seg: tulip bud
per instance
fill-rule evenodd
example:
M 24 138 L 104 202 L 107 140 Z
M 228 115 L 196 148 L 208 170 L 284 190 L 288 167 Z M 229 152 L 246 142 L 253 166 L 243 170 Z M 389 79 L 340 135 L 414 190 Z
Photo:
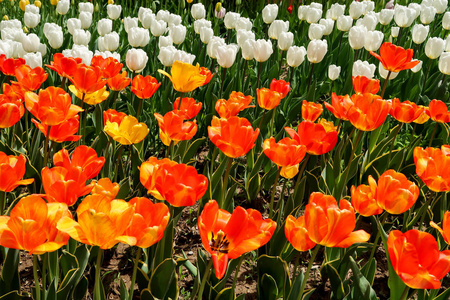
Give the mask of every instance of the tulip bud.
M 35 4 L 33 5 L 39 8 L 41 8 L 42 4 L 41 1 L 37 0 L 35 0 L 33 4 Z M 1 4 L 1 0 L 0 2 Z
M 446 12 L 443 17 L 442 21 L 442 25 L 445 30 L 450 30 L 450 12 Z
M 56 6 L 58 4 L 59 0 L 50 0 L 51 5 Z
M 394 38 L 398 37 L 400 28 L 398 27 L 391 27 L 391 34 L 393 38 L 394 36 Z
M 328 71 L 328 75 L 329 79 L 333 81 L 337 79 L 338 78 L 340 74 L 341 68 L 340 66 L 337 66 L 333 64 L 329 66 Z
M 24 17 L 24 24 L 29 28 L 34 28 L 39 24 L 40 20 L 41 17 L 39 13 L 25 12 Z
M 416 13 L 414 9 L 399 5 L 396 5 L 394 11 L 394 20 L 399 27 L 410 27 L 415 18 L 415 13 Z
M 380 23 L 383 25 L 389 25 L 392 20 L 394 16 L 394 10 L 390 9 L 382 9 L 379 14 L 378 18 Z
M 147 63 L 148 59 L 148 57 L 146 53 L 141 49 L 136 49 L 132 48 L 127 51 L 126 58 L 126 64 L 129 69 L 137 73 L 141 72 L 145 67 Z
M 211 39 L 214 35 L 214 31 L 211 28 L 203 27 L 200 30 L 200 38 L 203 44 L 208 44 Z
M 23 56 L 23 57 L 25 60 L 27 65 L 31 67 L 32 69 L 38 67 L 42 67 L 42 56 L 40 52 L 35 52 L 37 53 L 28 53 Z
M 104 18 L 104 19 L 99 20 L 97 24 L 97 29 L 98 33 L 100 36 L 104 36 L 112 32 L 112 21 L 113 20 Z
M 423 24 L 427 24 L 431 23 L 434 19 L 436 14 L 436 9 L 432 6 L 427 6 L 423 7 L 421 12 L 420 15 L 420 19 Z
M 92 14 L 94 11 L 94 7 L 92 3 L 88 2 L 80 2 L 79 5 L 78 9 L 80 13 L 83 12 L 88 12 Z
M 423 61 L 420 61 L 420 63 L 416 65 L 416 66 L 411 69 L 412 72 L 416 73 L 420 71 L 422 67 Z M 410 61 L 417 61 L 417 59 L 413 59 Z
M 173 57 L 173 61 L 180 61 L 186 63 L 192 64 L 195 59 L 195 55 L 193 55 L 184 51 L 180 50 L 178 50 L 174 53 Z
M 256 40 L 255 39 L 255 34 L 251 31 L 240 29 L 239 31 L 238 29 L 236 36 L 237 40 L 237 44 L 240 46 L 248 39 Z
M 91 26 L 92 20 L 92 13 L 86 12 L 80 12 L 79 17 L 79 18 L 81 22 L 81 28 L 83 29 L 87 29 Z
M 173 14 L 171 13 L 169 17 L 168 22 L 167 21 L 169 28 L 172 25 L 181 25 L 181 20 L 182 22 L 181 16 L 177 15 L 178 14 Z
M 432 37 L 427 40 L 425 48 L 425 54 L 431 59 L 435 59 L 439 57 L 442 53 L 444 49 L 445 43 L 446 42 L 442 39 L 437 37 Z
M 319 22 L 319 24 L 325 26 L 323 33 L 324 36 L 331 34 L 333 30 L 334 26 L 334 21 L 331 19 L 321 19 Z
M 212 37 L 208 44 L 207 48 L 207 52 L 208 56 L 214 59 L 216 58 L 216 55 L 217 47 L 226 45 L 224 39 L 219 37 L 213 36 L 215 37 Z
M 240 17 L 236 22 L 235 26 L 235 30 L 241 30 L 241 29 L 249 31 L 251 30 L 253 25 L 249 18 Z
M 222 8 L 222 3 L 221 2 L 217 2 L 215 8 L 215 12 L 218 12 L 216 13 L 220 12 L 220 11 Z
M 69 0 L 60 0 L 57 5 L 56 8 L 57 13 L 59 13 L 61 15 L 66 15 L 70 7 L 70 3 Z
M 350 16 L 346 16 L 342 15 L 337 19 L 337 29 L 341 31 L 345 32 L 349 31 L 352 26 L 353 21 L 351 17 Z
M 79 45 L 83 45 L 87 46 L 89 44 L 91 36 L 91 33 L 82 29 L 76 29 L 74 32 L 73 36 L 73 40 L 74 44 Z
M 205 19 L 194 20 L 194 31 L 196 34 L 200 34 L 200 29 L 204 27 L 209 28 L 211 28 L 211 21 L 209 21 Z
M 255 41 L 254 44 L 254 57 L 256 61 L 261 62 L 265 62 L 270 56 L 273 52 L 272 44 L 270 40 L 258 39 L 260 40 Z
M 305 55 L 307 54 L 306 50 L 302 45 L 301 47 L 295 46 L 291 46 L 288 50 L 287 52 L 286 59 L 287 62 L 290 67 L 297 67 L 303 63 Z
M 278 48 L 283 51 L 285 51 L 289 49 L 292 45 L 294 40 L 294 36 L 292 32 L 281 32 L 279 37 L 278 40 Z M 317 25 L 315 24 L 310 24 L 313 25 Z
M 29 5 L 30 4 L 29 0 L 20 0 L 19 2 L 19 6 L 22 11 L 25 11 L 25 6 Z
M 224 17 L 226 14 L 226 10 L 223 6 L 219 12 L 215 11 L 214 13 L 216 18 L 220 19 L 224 18 Z
M 162 35 L 166 32 L 167 28 L 167 24 L 165 21 L 161 20 L 156 20 L 151 23 L 150 29 L 153 36 L 158 37 Z
M 356 50 L 358 50 L 364 47 L 366 34 L 367 34 L 367 30 L 366 27 L 362 26 L 353 26 L 350 30 L 348 36 L 349 43 L 352 48 Z
M 357 60 L 353 65 L 352 72 L 352 76 L 364 76 L 370 79 L 374 78 L 374 72 L 375 74 L 376 67 L 374 64 L 370 64 L 366 61 Z
M 233 64 L 235 60 L 238 49 L 238 45 L 226 45 L 224 46 L 219 46 L 216 53 L 217 55 L 217 63 L 223 68 L 230 68 Z
M 365 7 L 363 3 L 362 2 L 358 2 L 354 1 L 350 4 L 349 11 L 349 15 L 355 20 L 360 18 L 360 17 L 364 12 Z
M 252 60 L 254 57 L 254 46 L 255 40 L 253 39 L 247 39 L 241 44 L 242 56 L 245 60 Z
M 380 76 L 384 79 L 386 79 L 389 72 L 383 66 L 381 62 L 380 61 L 378 69 Z M 395 79 L 397 77 L 398 73 L 399 72 L 391 72 L 389 78 L 389 80 Z
M 39 37 L 35 34 L 32 33 L 28 35 L 23 35 L 21 41 L 24 51 L 29 52 L 37 52 L 39 48 L 40 41 Z
M 138 27 L 138 18 L 126 17 L 123 19 L 124 23 L 124 28 L 127 33 L 128 33 L 131 28 Z
M 322 61 L 328 49 L 327 41 L 325 40 L 313 40 L 309 42 L 307 49 L 307 57 L 310 63 L 318 63 Z
M 108 4 L 107 7 L 107 13 L 109 18 L 113 20 L 115 20 L 119 18 L 121 13 L 122 9 L 121 5 Z
M 185 39 L 186 35 L 186 27 L 182 25 L 174 25 L 169 28 L 169 34 L 172 39 L 174 44 L 178 45 L 182 43 Z
M 341 5 L 337 3 L 333 3 L 328 11 L 330 15 L 330 18 L 335 21 L 341 16 L 344 14 L 345 8 L 345 4 Z
M 387 2 L 385 8 L 386 9 L 394 9 L 394 0 L 391 0 Z
M 81 20 L 76 18 L 71 18 L 67 20 L 67 28 L 70 34 L 73 35 L 76 29 L 81 29 Z
M 311 7 L 308 8 L 306 15 L 306 20 L 309 24 L 316 23 L 319 21 L 323 14 L 322 9 L 315 8 Z
M 308 36 L 310 40 L 317 40 L 322 39 L 324 31 L 327 28 L 323 25 L 314 23 L 310 25 L 308 32 Z
M 164 47 L 160 48 L 160 51 L 158 57 L 159 61 L 165 66 L 168 67 L 172 66 L 172 65 L 174 61 L 174 56 L 177 51 L 177 49 L 176 48 L 172 46 L 167 46 L 169 47 Z
M 438 65 L 440 72 L 447 75 L 450 75 L 450 54 L 449 52 L 445 52 L 441 54 Z
M 234 29 L 235 27 L 235 25 L 240 16 L 240 14 L 233 12 L 229 12 L 225 14 L 224 23 L 226 28 L 229 29 Z
M 170 12 L 165 10 L 159 10 L 156 15 L 156 19 L 159 20 L 163 20 L 167 23 L 169 22 L 170 16 Z
M 195 3 L 197 4 L 193 4 L 191 8 L 191 13 L 192 17 L 196 20 L 200 19 L 204 19 L 206 15 L 206 11 L 204 5 L 201 3 Z
M 160 36 L 158 42 L 158 46 L 160 49 L 164 47 L 173 46 L 173 42 L 170 36 Z
M 287 32 L 289 29 L 289 21 L 283 22 L 285 21 L 280 20 L 276 20 L 269 26 L 268 33 L 269 37 L 272 39 L 278 39 L 279 34 L 284 31 L 285 32 Z
M 128 36 L 128 41 L 130 45 L 134 48 L 140 47 L 144 47 L 149 43 L 150 39 L 149 31 L 147 29 L 136 27 L 134 27 L 129 29 Z
M 417 24 L 413 26 L 412 33 L 412 39 L 415 44 L 420 44 L 424 42 L 428 35 L 429 31 L 429 25 L 425 26 L 421 24 Z
M 384 38 L 384 34 L 382 32 L 378 31 L 368 31 L 365 38 L 364 47 L 367 51 L 376 51 L 380 48 L 381 44 L 382 43 Z
M 278 5 L 276 4 L 267 4 L 262 11 L 262 16 L 264 23 L 269 24 L 271 24 L 276 18 L 278 14 Z

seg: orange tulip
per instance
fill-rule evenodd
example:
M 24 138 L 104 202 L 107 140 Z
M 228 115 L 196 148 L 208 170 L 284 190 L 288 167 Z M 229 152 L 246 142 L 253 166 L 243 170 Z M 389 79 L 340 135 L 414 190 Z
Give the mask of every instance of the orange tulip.
M 251 95 L 246 96 L 240 92 L 233 91 L 230 95 L 228 100 L 222 99 L 218 99 L 215 105 L 215 109 L 221 118 L 229 118 L 233 116 L 237 116 L 238 113 L 243 110 L 250 107 L 255 107 L 253 106 L 249 106 L 253 98 Z
M 121 69 L 122 71 L 123 64 L 121 63 L 116 59 L 112 57 L 103 58 L 102 56 L 97 55 L 92 58 L 90 66 L 95 67 L 99 67 L 102 72 L 103 76 L 103 78 L 107 79 L 112 78 L 120 73 Z
M 3 94 L 12 100 L 24 102 L 25 98 L 25 92 L 20 86 L 16 84 L 12 84 L 10 85 L 6 83 L 4 83 L 3 86 Z
M 301 110 L 302 115 L 303 119 L 308 121 L 315 122 L 322 113 L 323 111 L 323 106 L 319 103 L 309 102 L 305 100 L 303 100 Z
M 450 121 L 450 113 L 448 109 L 446 104 L 443 101 L 434 99 L 429 104 L 429 115 L 432 120 L 436 122 L 443 123 L 449 123 Z
M 0 71 L 5 75 L 14 77 L 16 68 L 27 63 L 25 61 L 23 58 L 16 58 L 18 59 L 10 58 L 6 58 L 6 55 L 2 54 L 0 56 Z
M 18 156 L 8 155 L 0 151 L 0 191 L 6 192 L 10 192 L 14 190 L 17 186 L 22 185 L 27 185 L 32 183 L 35 179 L 27 179 L 21 180 L 25 174 L 26 168 L 26 160 L 25 156 L 21 155 Z
M 121 112 L 117 112 L 117 111 L 113 109 L 109 109 L 103 112 L 104 125 L 106 125 L 108 121 L 109 122 L 117 123 L 119 126 L 122 121 L 127 115 L 125 113 Z
M 173 165 L 169 163 L 166 163 L 159 166 L 156 171 L 155 186 L 161 197 L 175 207 L 188 206 L 194 205 L 196 201 L 200 199 L 206 192 L 208 185 L 208 180 L 204 175 L 198 174 L 196 169 L 194 167 L 183 164 L 177 164 Z
M 437 224 L 432 221 L 430 222 L 430 226 L 438 230 L 443 237 L 446 243 L 449 244 L 450 244 L 450 211 L 446 211 L 444 214 L 444 216 L 442 222 L 442 228 L 440 228 Z
M 262 219 L 261 213 L 253 209 L 245 209 L 239 206 L 235 208 L 232 214 L 220 208 L 215 200 L 210 200 L 204 207 L 202 212 L 198 220 L 198 226 L 203 245 L 206 251 L 211 254 L 214 266 L 216 278 L 220 279 L 223 277 L 227 269 L 229 259 L 235 259 L 247 252 L 255 250 L 264 245 L 270 240 L 278 224 L 270 219 Z
M 352 186 L 351 191 L 351 203 L 354 208 L 360 215 L 366 216 L 371 216 L 380 214 L 383 212 L 383 208 L 380 207 L 377 202 L 377 184 L 375 180 L 372 176 L 368 177 L 369 185 L 359 185 L 358 187 Z
M 426 122 L 430 119 L 429 112 L 429 108 L 421 105 L 419 105 L 419 108 L 422 109 L 422 112 L 420 116 L 412 122 L 419 124 L 422 124 Z
M 4 94 L 0 96 L 0 128 L 8 128 L 12 126 L 18 122 L 22 117 L 24 115 L 25 109 L 21 100 L 19 99 L 15 99 L 11 98 Z
M 289 138 L 284 138 L 277 143 L 274 137 L 269 138 L 271 139 L 266 139 L 263 144 L 263 150 L 265 155 L 273 162 L 277 165 L 281 167 L 286 167 L 293 166 L 299 164 L 304 157 L 306 153 L 306 146 L 298 144 L 296 140 Z
M 175 90 L 184 93 L 190 92 L 203 85 L 206 84 L 207 75 L 202 75 L 199 65 L 195 66 L 190 64 L 179 61 L 175 61 L 172 66 L 171 71 L 171 75 L 164 71 L 160 70 L 157 71 L 168 77 L 171 81 Z
M 367 93 L 365 94 L 356 94 L 351 96 L 354 105 L 350 107 L 347 113 L 347 117 L 352 124 L 354 126 L 358 129 L 364 131 L 371 131 L 379 127 L 385 120 L 390 109 L 388 101 L 382 100 L 380 96 Z
M 232 117 L 228 119 L 219 119 L 214 116 L 212 120 L 211 124 L 208 128 L 208 135 L 212 143 L 214 143 L 227 157 L 236 158 L 244 155 L 254 147 L 257 138 L 259 134 L 259 129 L 254 130 L 251 124 L 246 118 Z
M 48 73 L 45 73 L 44 69 L 40 67 L 37 67 L 33 69 L 27 65 L 19 65 L 15 70 L 16 79 L 21 86 L 25 89 L 29 91 L 34 91 L 38 89 L 41 85 L 48 77 Z
M 160 159 L 160 160 L 155 157 L 150 157 L 147 161 L 142 163 L 139 169 L 140 171 L 140 181 L 143 186 L 148 190 L 148 194 L 150 194 L 159 200 L 164 200 L 164 199 L 156 188 L 156 174 L 158 169 L 162 166 L 166 164 L 170 166 L 173 166 L 177 164 L 176 162 L 171 160 L 167 158 Z
M 290 90 L 290 83 L 287 82 L 283 80 L 279 80 L 273 79 L 271 82 L 270 86 L 270 90 L 278 92 L 281 96 L 281 99 L 285 98 L 289 92 Z
M 209 83 L 212 78 L 214 75 L 215 74 L 211 72 L 208 68 L 204 67 L 200 67 L 200 74 L 206 76 L 204 83 L 201 85 L 203 86 Z
M 260 89 L 257 89 L 257 98 L 259 106 L 267 110 L 270 110 L 278 106 L 281 100 L 282 99 L 281 94 L 276 91 L 270 89 L 264 88 Z
M 309 238 L 308 232 L 305 226 L 305 216 L 301 216 L 296 219 L 293 215 L 289 215 L 286 220 L 285 225 L 285 235 L 287 239 L 296 250 L 301 251 L 306 251 L 312 249 L 317 244 Z
M 103 73 L 99 67 L 86 66 L 85 64 L 78 64 L 73 74 L 69 78 L 69 79 L 80 93 L 86 94 L 90 94 L 96 92 L 102 88 L 106 85 L 106 81 L 103 77 Z
M 354 210 L 350 203 L 345 200 L 341 200 L 339 206 L 333 196 L 327 195 L 317 192 L 311 194 L 309 201 L 305 208 L 305 215 L 303 216 L 304 220 L 296 220 L 291 216 L 288 217 L 290 225 L 296 225 L 299 235 L 294 235 L 290 234 L 286 237 L 293 239 L 289 241 L 294 245 L 301 245 L 313 248 L 315 243 L 328 247 L 335 247 L 346 248 L 354 244 L 367 241 L 371 236 L 363 230 L 354 231 L 356 218 Z M 313 243 L 307 241 L 300 241 L 297 239 L 304 239 L 306 235 Z M 289 227 L 290 231 L 294 227 Z
M 120 91 L 124 89 L 130 85 L 131 81 L 131 79 L 127 77 L 127 73 L 126 71 L 122 71 L 124 72 L 120 73 L 113 77 L 108 79 L 107 82 L 107 84 L 111 90 L 116 91 Z
M 331 106 L 328 102 L 324 102 L 325 106 L 335 117 L 344 121 L 348 121 L 348 117 L 347 114 L 350 107 L 354 105 L 354 104 L 351 98 L 347 95 L 344 96 L 336 95 L 333 91 L 332 96 L 332 102 Z
M 44 90 L 40 90 L 38 95 L 32 92 L 25 92 L 25 105 L 32 115 L 34 115 L 42 124 L 50 126 L 58 125 L 66 121 L 75 117 L 79 112 L 83 111 L 79 106 L 73 105 L 70 95 L 60 88 L 50 86 Z
M 413 229 L 403 233 L 397 229 L 390 232 L 387 241 L 387 246 L 393 269 L 406 285 L 415 289 L 436 289 L 440 288 L 441 284 L 440 280 L 450 271 L 450 250 L 440 252 L 438 244 L 434 237 L 431 234 Z
M 163 143 L 167 146 L 169 146 L 172 140 L 176 143 L 183 140 L 190 140 L 196 133 L 198 128 L 196 120 L 192 121 L 185 121 L 184 114 L 180 111 L 170 111 L 163 116 L 157 113 L 153 113 L 158 122 L 159 127 L 160 137 Z
M 411 69 L 421 62 L 419 61 L 411 61 L 413 56 L 413 50 L 409 49 L 405 50 L 404 48 L 400 47 L 386 41 L 380 48 L 380 55 L 370 51 L 370 54 L 380 61 L 386 70 L 392 72 L 398 72 L 404 70 Z
M 424 109 L 419 107 L 418 105 L 409 101 L 405 101 L 401 103 L 398 98 L 394 98 L 392 101 L 391 110 L 390 108 L 390 113 L 394 118 L 400 122 L 405 123 L 410 123 L 420 117 L 420 116 L 424 111 Z
M 329 126 L 325 126 L 320 123 L 315 123 L 308 121 L 303 121 L 299 124 L 297 132 L 293 129 L 285 126 L 285 129 L 292 139 L 296 140 L 300 145 L 306 146 L 306 152 L 313 155 L 321 155 L 330 151 L 333 149 L 337 142 L 338 136 L 336 129 Z
M 114 183 L 108 178 L 102 178 L 95 182 L 91 192 L 92 195 L 101 195 L 111 200 L 115 199 L 118 193 L 119 193 L 120 187 L 118 183 Z
M 123 242 L 132 246 L 135 245 L 142 248 L 147 248 L 157 243 L 162 238 L 170 218 L 169 208 L 163 203 L 154 203 L 148 199 L 143 197 L 136 197 L 127 202 L 134 206 L 135 210 L 130 224 L 124 233 L 127 238 Z M 122 240 L 122 238 L 118 239 Z
M 53 202 L 64 203 L 70 206 L 75 204 L 79 197 L 86 195 L 92 191 L 94 183 L 86 185 L 87 178 L 82 170 L 78 168 L 73 168 L 67 169 L 63 167 L 55 167 L 50 169 L 46 167 L 41 170 L 42 184 L 46 195 L 45 196 L 48 202 L 53 203 Z
M 74 135 L 78 132 L 79 126 L 79 115 L 67 120 L 59 125 L 51 126 L 50 131 L 49 140 L 60 143 L 67 141 L 77 141 L 82 137 L 79 135 Z M 41 132 L 47 137 L 48 125 L 40 123 L 34 119 L 31 120 Z
M 82 63 L 82 59 L 80 58 L 65 57 L 62 53 L 57 53 L 53 55 L 53 60 L 50 65 L 46 65 L 48 68 L 58 73 L 61 77 L 65 77 L 67 78 L 73 76 L 77 68 L 77 65 Z
M 195 118 L 201 109 L 202 107 L 202 103 L 200 102 L 196 102 L 194 98 L 191 98 L 187 97 L 182 99 L 181 100 L 179 96 L 175 101 L 173 105 L 173 110 L 178 110 L 179 112 L 184 114 L 184 118 L 186 119 L 190 119 Z
M 60 203 L 46 203 L 42 198 L 37 195 L 31 195 L 21 199 L 14 207 L 11 211 L 10 216 L 0 216 L 0 245 L 10 248 L 28 251 L 31 254 L 42 254 L 48 252 L 52 252 L 67 244 L 70 236 L 60 231 L 56 227 L 58 221 L 62 218 L 72 219 L 72 215 L 68 209 L 67 205 Z
M 429 147 L 425 149 L 420 147 L 416 147 L 413 154 L 416 167 L 416 172 L 422 181 L 426 184 L 428 188 L 435 192 L 450 191 L 450 146 L 444 144 L 441 149 Z
M 131 90 L 138 98 L 142 99 L 146 99 L 151 98 L 160 86 L 162 84 L 159 82 L 157 82 L 156 78 L 155 78 L 151 76 L 147 76 L 143 77 L 142 75 L 138 75 L 133 78 L 131 86 Z
M 379 80 L 375 79 L 370 79 L 364 76 L 353 76 L 352 79 L 353 87 L 355 91 L 355 93 L 360 93 L 362 94 L 366 93 L 377 94 L 380 88 L 380 85 Z
M 128 227 L 134 215 L 134 206 L 123 200 L 111 200 L 100 195 L 89 195 L 81 202 L 77 209 L 78 222 L 64 216 L 57 224 L 58 229 L 70 235 L 70 237 L 84 244 L 98 246 L 102 249 L 107 249 L 111 248 L 119 242 L 133 242 L 136 238 L 128 237 L 123 235 L 125 231 Z
M 79 168 L 83 172 L 87 179 L 92 179 L 98 175 L 105 162 L 105 157 L 98 157 L 97 153 L 94 149 L 84 145 L 76 147 L 72 154 L 72 157 L 69 156 L 69 152 L 65 149 L 63 149 L 54 154 L 53 159 L 54 165 L 57 166 L 63 167 L 67 169 L 74 168 Z

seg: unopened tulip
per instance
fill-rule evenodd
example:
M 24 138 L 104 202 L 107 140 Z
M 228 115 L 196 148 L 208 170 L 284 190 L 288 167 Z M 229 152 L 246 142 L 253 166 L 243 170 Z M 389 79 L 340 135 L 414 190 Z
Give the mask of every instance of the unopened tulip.
M 305 55 L 306 55 L 306 49 L 302 46 L 300 47 L 296 46 L 292 46 L 288 49 L 287 53 L 286 60 L 289 66 L 292 67 L 297 67 L 303 63 Z
M 324 32 L 326 29 L 325 25 L 317 24 L 314 23 L 310 25 L 308 32 L 308 36 L 310 40 L 319 40 L 323 38 Z
M 87 29 L 91 26 L 92 22 L 92 13 L 86 12 L 80 12 L 79 17 L 79 18 L 81 22 L 81 28 L 83 29 Z
M 132 71 L 139 73 L 140 72 L 144 69 L 147 63 L 148 59 L 146 52 L 141 49 L 136 49 L 132 48 L 127 51 L 126 58 L 126 64 L 128 68 Z
M 394 20 L 398 27 L 410 27 L 415 18 L 415 11 L 414 9 L 399 5 L 396 5 L 394 11 Z
M 398 27 L 391 27 L 391 36 L 395 38 L 398 37 L 400 28 Z
M 186 36 L 186 27 L 182 25 L 174 25 L 169 28 L 169 35 L 170 35 L 172 39 L 174 44 L 178 45 L 182 43 L 184 40 Z
M 207 28 L 211 28 L 212 26 L 212 22 L 205 19 L 194 20 L 194 31 L 196 34 L 200 34 L 200 32 L 201 28 L 205 27 Z
M 253 43 L 254 47 L 254 56 L 255 60 L 259 62 L 263 62 L 267 61 L 270 56 L 273 52 L 272 44 L 270 40 L 259 39 Z
M 217 63 L 223 68 L 230 68 L 233 64 L 235 60 L 238 49 L 238 45 L 226 45 L 224 46 L 219 46 L 216 53 L 217 55 Z
M 317 23 L 320 19 L 321 18 L 323 13 L 322 9 L 311 7 L 308 8 L 306 15 L 306 21 L 310 24 Z
M 192 16 L 195 20 L 204 19 L 206 15 L 206 11 L 204 5 L 201 3 L 195 3 L 197 4 L 193 4 L 191 8 L 191 14 Z
M 121 13 L 122 9 L 121 5 L 108 4 L 107 7 L 107 13 L 109 18 L 113 20 L 115 20 L 119 18 Z
M 446 12 L 443 17 L 442 22 L 442 27 L 446 30 L 450 30 L 450 12 Z
M 129 29 L 128 34 L 128 41 L 131 47 L 144 47 L 149 43 L 150 39 L 149 31 L 146 29 L 138 27 L 134 27 Z
M 276 4 L 269 4 L 265 6 L 262 11 L 262 16 L 264 23 L 269 24 L 271 24 L 276 18 L 278 14 L 278 5 Z
M 66 15 L 70 7 L 70 1 L 68 0 L 59 0 L 57 5 L 56 8 L 57 13 L 61 15 Z
M 240 14 L 233 12 L 228 12 L 225 14 L 224 23 L 226 28 L 229 29 L 234 29 L 235 27 L 235 25 L 240 16 Z
M 318 63 L 322 61 L 328 49 L 328 45 L 326 40 L 313 40 L 309 42 L 307 49 L 307 56 L 308 60 L 312 63 Z
M 285 21 L 280 20 L 276 20 L 270 24 L 268 31 L 268 34 L 271 39 L 278 39 L 279 34 L 284 31 L 285 32 L 289 30 L 289 21 L 283 22 Z
M 219 19 L 223 19 L 224 18 L 226 14 L 226 10 L 225 7 L 221 7 L 219 11 L 215 10 L 214 13 L 215 17 Z M 218 3 L 220 3 L 219 1 Z
M 439 58 L 439 62 L 438 66 L 441 73 L 448 75 L 450 75 L 450 52 L 443 52 Z
M 344 14 L 345 8 L 345 4 L 343 4 L 333 3 L 327 13 L 329 12 L 330 16 L 331 19 L 335 21 L 341 16 Z
M 331 19 L 320 19 L 319 24 L 325 26 L 323 33 L 323 35 L 328 35 L 332 33 L 334 26 L 334 21 Z
M 280 50 L 285 51 L 289 49 L 292 45 L 294 40 L 294 34 L 291 32 L 281 32 L 278 39 L 278 46 Z
M 437 37 L 432 37 L 427 40 L 425 48 L 425 54 L 431 59 L 435 59 L 439 57 L 442 53 L 444 49 L 445 43 L 446 42 L 442 39 Z
M 100 36 L 104 36 L 107 34 L 111 33 L 112 29 L 112 20 L 108 19 L 102 19 L 98 21 L 97 26 L 97 30 Z
M 376 51 L 380 48 L 381 44 L 382 43 L 384 38 L 384 34 L 380 31 L 368 31 L 365 38 L 364 47 L 367 51 Z
M 334 65 L 330 65 L 328 69 L 328 76 L 332 81 L 336 80 L 339 76 L 341 69 L 341 67 L 339 66 Z
M 254 46 L 255 40 L 251 39 L 247 39 L 241 46 L 241 50 L 242 56 L 245 60 L 250 60 L 254 59 Z
M 73 40 L 74 44 L 79 45 L 83 45 L 87 46 L 89 43 L 91 38 L 91 34 L 89 31 L 81 29 L 76 29 L 74 32 L 73 36 Z
M 337 24 L 336 25 L 338 30 L 345 32 L 349 31 L 352 26 L 353 20 L 350 16 L 341 15 L 337 20 Z
M 214 31 L 210 28 L 202 27 L 199 32 L 201 41 L 205 44 L 209 44 L 209 43 L 211 39 L 214 35 Z
M 362 26 L 353 26 L 349 31 L 348 37 L 349 43 L 352 48 L 356 50 L 358 50 L 364 47 L 366 34 L 367 34 L 367 30 L 366 27 Z
M 364 76 L 370 79 L 373 78 L 376 68 L 377 67 L 373 64 L 369 64 L 369 62 L 365 61 L 357 60 L 353 65 L 352 72 L 352 76 Z
M 124 27 L 125 31 L 128 33 L 130 29 L 134 27 L 138 27 L 138 18 L 126 17 L 123 19 Z
M 420 21 L 424 24 L 430 24 L 435 18 L 436 13 L 436 9 L 432 6 L 423 6 L 420 15 Z
M 159 61 L 165 66 L 168 67 L 172 66 L 172 65 L 174 61 L 174 56 L 177 51 L 177 50 L 175 47 L 171 46 L 166 46 L 168 47 L 164 47 L 160 48 L 160 51 L 158 57 Z
M 359 19 L 362 14 L 364 13 L 364 4 L 361 2 L 354 1 L 350 4 L 349 9 L 349 13 L 351 17 L 355 20 Z
M 392 20 L 394 16 L 394 10 L 390 9 L 382 9 L 379 14 L 378 19 L 380 23 L 381 24 L 387 26 L 385 25 L 389 25 Z
M 421 24 L 417 24 L 413 26 L 412 33 L 412 39 L 415 44 L 420 44 L 424 42 L 428 35 L 429 31 L 429 25 L 425 26 Z

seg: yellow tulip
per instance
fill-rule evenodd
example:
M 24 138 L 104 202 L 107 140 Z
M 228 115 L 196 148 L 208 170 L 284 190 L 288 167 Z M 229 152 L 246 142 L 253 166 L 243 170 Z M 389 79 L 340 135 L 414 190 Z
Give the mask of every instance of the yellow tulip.
M 147 125 L 143 123 L 139 123 L 135 117 L 129 115 L 124 117 L 120 124 L 113 122 L 107 121 L 105 126 L 104 131 L 116 141 L 123 145 L 129 145 L 138 143 L 142 141 L 147 135 L 149 131 Z
M 85 94 L 85 96 L 83 102 L 84 102 L 90 105 L 95 105 L 100 103 L 107 99 L 109 95 L 109 91 L 106 91 L 106 86 L 103 87 L 103 88 L 93 93 Z M 83 93 L 77 90 L 75 86 L 70 84 L 69 89 L 74 95 L 80 99 L 83 99 Z
M 50 4 L 56 6 L 58 4 L 59 0 L 51 0 L 50 2 L 52 3 Z
M 29 4 L 30 4 L 29 0 L 20 0 L 19 5 L 19 6 L 22 11 L 25 11 L 25 6 Z
M 192 3 L 194 1 L 192 0 L 186 0 L 187 3 Z
M 114 0 L 108 0 L 108 4 L 114 4 Z
M 41 8 L 42 4 L 41 1 L 37 0 L 35 2 L 34 0 L 34 5 L 39 8 Z
M 180 61 L 175 61 L 172 66 L 171 71 L 171 76 L 166 72 L 162 70 L 157 70 L 162 74 L 168 77 L 172 82 L 174 90 L 184 93 L 190 92 L 203 85 L 206 79 L 206 75 L 202 75 L 200 72 L 201 70 L 199 65 L 195 66 L 188 63 L 184 63 Z
M 8 19 L 9 21 L 9 19 L 8 15 L 5 15 L 4 14 L 3 19 L 7 21 Z

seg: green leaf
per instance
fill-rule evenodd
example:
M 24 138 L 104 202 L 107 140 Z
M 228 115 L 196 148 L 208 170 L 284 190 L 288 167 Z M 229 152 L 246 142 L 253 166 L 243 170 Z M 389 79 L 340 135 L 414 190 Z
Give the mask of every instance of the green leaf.
M 335 267 L 330 263 L 332 262 L 326 262 L 328 263 L 324 264 L 321 270 L 322 278 L 327 277 L 330 279 L 331 286 L 333 293 L 337 300 L 338 299 L 343 299 L 346 293 L 345 290 L 343 281 Z
M 372 289 L 371 284 L 363 275 L 360 270 L 353 258 L 350 256 L 349 258 L 350 264 L 353 274 L 353 282 L 351 290 L 352 299 L 365 299 L 376 300 L 378 299 L 374 290 Z
M 6 257 L 3 263 L 2 268 L 0 284 L 0 292 L 5 293 L 16 290 L 19 291 L 20 289 L 19 273 L 18 272 L 20 250 L 8 248 L 7 252 Z
M 277 284 L 275 280 L 271 275 L 267 274 L 263 274 L 261 279 L 258 283 L 259 299 L 266 300 L 275 300 L 277 299 L 278 291 Z
M 377 262 L 375 258 L 373 258 L 365 264 L 362 268 L 361 271 L 364 276 L 369 282 L 371 284 L 373 284 L 375 276 Z
M 276 296 L 279 297 L 283 296 L 285 291 L 289 291 L 291 283 L 289 275 L 289 270 L 286 262 L 279 257 L 263 255 L 258 258 L 257 262 L 257 266 L 258 278 L 262 279 L 265 275 L 269 275 L 275 280 L 277 287 L 277 292 Z M 261 279 L 261 284 L 263 283 Z
M 186 164 L 191 161 L 195 155 L 196 155 L 199 148 L 201 146 L 205 143 L 206 139 L 206 137 L 202 137 L 192 142 L 189 146 L 185 152 L 182 156 L 182 163 L 184 163 Z
M 150 279 L 149 288 L 153 296 L 159 299 L 166 299 L 170 298 L 175 299 L 178 297 L 178 290 L 176 268 L 176 261 L 171 258 L 167 258 L 160 264 L 156 267 Z
M 229 287 L 224 289 L 223 289 L 219 292 L 215 298 L 215 300 L 224 300 L 235 299 L 235 295 L 231 287 Z
M 120 279 L 120 299 L 123 300 L 128 300 L 129 296 L 128 290 L 123 280 L 124 279 Z

